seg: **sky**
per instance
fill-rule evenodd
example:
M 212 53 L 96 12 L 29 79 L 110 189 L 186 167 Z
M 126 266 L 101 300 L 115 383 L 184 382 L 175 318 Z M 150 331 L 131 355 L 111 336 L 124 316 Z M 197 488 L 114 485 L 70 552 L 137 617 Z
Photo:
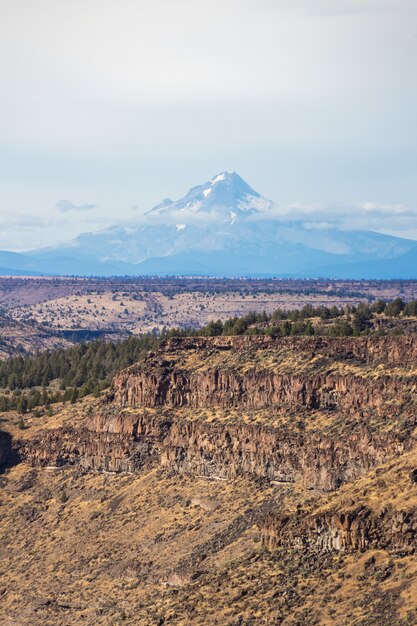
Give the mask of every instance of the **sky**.
M 25 250 L 56 243 L 125 220 L 136 219 L 167 196 L 176 199 L 223 170 L 235 170 L 261 194 L 274 200 L 284 212 L 322 223 L 339 223 L 417 239 L 417 0 L 151 0 L 0 0 L 0 250 Z

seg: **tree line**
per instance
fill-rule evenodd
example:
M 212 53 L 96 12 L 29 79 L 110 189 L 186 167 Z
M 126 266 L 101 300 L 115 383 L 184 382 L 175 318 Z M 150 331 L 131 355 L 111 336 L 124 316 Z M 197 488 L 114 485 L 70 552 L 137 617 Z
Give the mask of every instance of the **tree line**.
M 6 391 L 0 395 L 0 411 L 17 410 L 22 414 L 39 406 L 50 407 L 54 402 L 69 401 L 73 403 L 78 399 L 92 393 L 98 395 L 104 388 L 108 387 L 115 373 L 139 360 L 158 343 L 158 338 L 150 333 L 138 336 L 132 336 L 120 342 L 107 342 L 100 340 L 79 344 L 69 348 L 46 351 L 36 356 L 18 356 L 0 363 L 0 387 Z M 51 382 L 59 380 L 57 389 L 50 389 Z
M 369 303 L 361 303 L 356 306 L 332 307 L 306 305 L 300 309 L 285 310 L 277 309 L 272 314 L 252 312 L 242 317 L 237 316 L 224 320 L 212 321 L 200 329 L 165 329 L 159 335 L 149 334 L 133 336 L 118 342 L 106 342 L 101 339 L 66 348 L 52 350 L 33 356 L 17 356 L 0 363 L 0 388 L 4 390 L 0 395 L 0 411 L 17 410 L 23 414 L 41 406 L 47 411 L 56 402 L 74 402 L 91 393 L 98 396 L 102 390 L 108 387 L 114 374 L 118 371 L 140 360 L 163 339 L 178 336 L 207 336 L 264 335 L 279 337 L 300 335 L 355 336 L 366 334 L 384 334 L 386 330 L 373 324 L 379 318 L 417 317 L 417 300 L 406 303 L 398 298 L 390 302 L 379 300 Z
M 210 322 L 201 329 L 174 329 L 167 332 L 167 336 L 208 336 L 255 335 L 288 336 L 301 335 L 312 336 L 316 335 L 341 336 L 357 336 L 363 334 L 384 334 L 384 328 L 373 328 L 373 321 L 383 314 L 386 318 L 417 317 L 417 300 L 405 303 L 402 299 L 398 298 L 390 302 L 379 300 L 372 303 L 363 303 L 341 307 L 336 306 L 328 307 L 324 306 L 316 307 L 308 304 L 299 309 L 286 310 L 280 309 L 275 310 L 272 314 L 251 312 L 245 316 L 230 318 L 223 322 L 219 320 Z

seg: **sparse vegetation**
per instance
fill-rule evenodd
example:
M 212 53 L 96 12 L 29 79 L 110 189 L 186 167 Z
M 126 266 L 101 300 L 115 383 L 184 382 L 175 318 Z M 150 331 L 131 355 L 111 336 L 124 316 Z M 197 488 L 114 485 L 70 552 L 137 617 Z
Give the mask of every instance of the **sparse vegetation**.
M 342 307 L 331 307 L 306 305 L 299 309 L 277 309 L 270 314 L 253 312 L 241 317 L 235 316 L 224 321 L 211 321 L 200 329 L 188 328 L 165 329 L 160 333 L 151 333 L 130 337 L 124 341 L 108 342 L 101 339 L 77 345 L 70 348 L 47 351 L 35 356 L 19 356 L 0 363 L 0 388 L 5 390 L 0 396 L 0 411 L 15 409 L 22 414 L 39 406 L 47 407 L 57 402 L 74 402 L 91 393 L 97 397 L 110 383 L 114 373 L 138 361 L 162 340 L 170 337 L 260 335 L 275 337 L 304 336 L 326 336 L 335 337 L 369 335 L 401 334 L 405 332 L 417 332 L 417 301 L 404 302 L 398 298 L 390 303 L 381 300 Z M 54 381 L 59 381 L 59 386 L 51 387 Z
M 375 385 L 382 395 L 373 406 L 359 402 L 346 412 L 341 407 L 306 410 L 286 404 L 256 409 L 242 406 L 151 406 L 144 412 L 149 418 L 149 440 L 104 430 L 100 435 L 90 429 L 102 410 L 116 424 L 142 410 L 95 400 L 115 372 L 141 359 L 164 339 L 182 335 L 207 337 L 263 335 L 272 337 L 315 336 L 347 337 L 416 332 L 417 301 L 378 299 L 370 302 L 327 306 L 309 305 L 213 320 L 199 329 L 172 329 L 115 342 L 98 340 L 29 357 L 23 354 L 0 364 L 0 408 L 17 410 L 2 415 L 2 430 L 10 434 L 23 461 L 7 469 L 0 478 L 4 494 L 0 527 L 4 581 L 0 617 L 4 621 L 24 619 L 33 624 L 68 623 L 161 625 L 238 626 L 320 624 L 410 626 L 416 622 L 417 573 L 414 552 L 374 545 L 365 552 L 309 548 L 306 531 L 316 536 L 323 527 L 312 524 L 316 514 L 334 516 L 365 507 L 395 521 L 395 533 L 401 533 L 404 524 L 413 531 L 417 459 L 413 389 L 416 373 L 412 358 L 372 362 L 345 351 L 331 356 L 322 349 L 332 341 L 211 341 L 243 347 L 236 350 L 200 349 L 209 342 L 191 339 L 192 349 L 187 357 L 174 342 L 148 359 L 157 371 L 165 360 L 192 376 L 219 369 L 240 374 L 269 369 L 286 377 L 302 374 L 301 378 L 338 376 Z M 284 472 L 292 462 L 297 472 L 281 481 L 253 479 L 244 472 L 225 478 L 220 474 L 178 473 L 175 467 L 186 453 L 186 432 L 206 465 L 217 462 L 213 452 L 231 450 L 242 467 L 253 467 L 259 447 L 261 467 L 272 468 L 269 438 L 274 429 L 280 442 L 289 431 Z M 294 545 L 267 548 L 262 533 L 262 519 L 274 511 L 295 522 Z M 353 443 L 344 484 L 331 491 L 307 487 L 311 469 L 326 479 L 339 461 L 346 470 L 341 450 L 351 437 Z M 152 465 L 157 442 L 151 425 L 163 425 L 162 439 L 174 417 L 183 426 L 165 458 L 171 465 Z M 152 462 L 130 472 L 120 469 L 132 444 L 140 456 L 149 453 Z M 359 473 L 359 456 L 374 448 L 376 464 Z M 297 437 L 311 445 L 311 456 L 296 453 Z M 237 433 L 242 424 L 249 436 L 231 440 L 223 433 Z M 117 292 L 117 301 L 129 302 L 129 292 Z M 98 466 L 96 455 L 105 455 L 107 462 Z M 393 446 L 389 443 L 397 430 L 401 436 Z M 36 464 L 22 454 L 30 448 Z M 312 463 L 305 480 L 298 476 Z M 321 450 L 327 456 L 324 464 L 317 455 Z M 397 342 L 408 346 L 412 341 L 400 338 Z M 393 396 L 385 395 L 392 380 Z M 54 431 L 62 429 L 61 443 Z M 378 343 L 360 339 L 357 344 Z M 363 445 L 356 438 L 363 431 Z
M 370 303 L 363 303 L 341 307 L 334 306 L 330 307 L 322 306 L 316 308 L 311 305 L 306 305 L 301 308 L 287 310 L 279 309 L 268 315 L 265 311 L 260 313 L 252 312 L 242 317 L 234 317 L 223 321 L 219 320 L 210 322 L 201 329 L 172 329 L 166 332 L 166 336 L 204 336 L 269 335 L 274 337 L 297 336 L 354 336 L 374 334 L 381 335 L 397 332 L 402 328 L 398 321 L 417 316 L 417 300 L 406 303 L 398 298 L 394 301 L 389 303 L 379 300 L 374 304 Z M 413 326 L 411 331 L 415 332 L 417 326 Z

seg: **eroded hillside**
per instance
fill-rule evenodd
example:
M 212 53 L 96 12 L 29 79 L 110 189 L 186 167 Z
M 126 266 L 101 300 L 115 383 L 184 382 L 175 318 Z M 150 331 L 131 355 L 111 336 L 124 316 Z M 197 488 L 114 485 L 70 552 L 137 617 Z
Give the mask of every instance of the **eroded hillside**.
M 417 342 L 414 337 L 323 338 L 228 337 L 171 339 L 139 363 L 116 375 L 107 396 L 100 400 L 86 399 L 51 416 L 27 417 L 23 430 L 15 414 L 3 414 L 2 462 L 9 465 L 1 479 L 4 495 L 1 518 L 2 620 L 11 624 L 242 624 L 362 624 L 412 625 L 417 620 L 417 567 L 415 560 L 417 524 L 417 443 L 415 437 L 417 369 Z

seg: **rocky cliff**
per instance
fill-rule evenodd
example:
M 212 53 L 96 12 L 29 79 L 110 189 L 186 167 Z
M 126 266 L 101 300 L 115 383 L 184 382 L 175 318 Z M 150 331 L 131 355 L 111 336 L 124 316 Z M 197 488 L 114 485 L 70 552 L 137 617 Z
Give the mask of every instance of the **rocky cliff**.
M 227 338 L 199 338 L 173 339 L 167 342 L 158 353 L 152 353 L 145 361 L 122 372 L 115 378 L 113 399 L 117 405 L 127 407 L 153 407 L 157 406 L 203 408 L 265 408 L 347 410 L 373 409 L 382 411 L 385 403 L 392 402 L 392 410 L 400 411 L 411 402 L 410 389 L 415 389 L 417 378 L 417 343 L 413 337 L 349 338 L 288 338 L 274 339 L 267 337 L 231 337 Z M 404 377 L 409 379 L 404 385 Z
M 5 437 L 0 437 L 0 465 L 23 460 L 0 476 L 6 499 L 0 517 L 0 550 L 7 618 L 28 615 L 28 623 L 48 624 L 108 623 L 213 625 L 221 623 L 255 626 L 268 623 L 295 626 L 302 624 L 383 624 L 389 626 L 410 626 L 416 622 L 417 472 L 416 412 L 417 342 L 411 337 L 333 339 L 300 338 L 275 340 L 255 337 L 171 339 L 143 361 L 116 376 L 106 398 L 87 398 L 50 416 L 26 415 L 23 430 L 15 413 L 4 418 Z
M 298 510 L 292 515 L 279 513 L 267 515 L 260 525 L 262 540 L 267 549 L 274 550 L 283 547 L 321 554 L 325 552 L 340 551 L 348 552 L 374 550 L 380 549 L 408 554 L 413 554 L 416 548 L 417 536 L 417 510 L 395 510 L 388 506 L 378 513 L 368 506 L 361 505 L 357 507 L 330 511 L 309 516 Z
M 414 440 L 410 433 L 415 424 L 416 342 L 409 337 L 336 340 L 306 338 L 273 340 L 255 337 L 178 339 L 168 341 L 159 352 L 150 354 L 143 362 L 122 372 L 115 377 L 112 390 L 100 408 L 92 413 L 82 429 L 68 428 L 44 433 L 20 446 L 20 455 L 38 465 L 79 464 L 85 468 L 135 472 L 144 467 L 159 466 L 173 472 L 224 479 L 248 475 L 261 480 L 293 483 L 299 481 L 307 488 L 334 490 L 344 483 L 358 478 L 370 469 L 409 448 Z
M 79 429 L 65 428 L 41 432 L 39 436 L 17 443 L 20 457 L 36 465 L 50 466 L 79 465 L 86 469 L 135 472 L 145 467 L 159 466 L 171 472 L 222 479 L 244 476 L 270 481 L 290 483 L 301 481 L 306 488 L 335 489 L 345 482 L 356 479 L 372 467 L 403 451 L 406 444 L 391 435 L 376 435 L 363 427 L 345 439 L 319 433 L 306 433 L 247 424 L 224 424 L 154 415 L 145 412 L 135 416 L 127 416 L 125 420 L 98 415 L 89 422 L 89 428 Z M 126 432 L 127 424 L 131 426 L 130 432 Z

